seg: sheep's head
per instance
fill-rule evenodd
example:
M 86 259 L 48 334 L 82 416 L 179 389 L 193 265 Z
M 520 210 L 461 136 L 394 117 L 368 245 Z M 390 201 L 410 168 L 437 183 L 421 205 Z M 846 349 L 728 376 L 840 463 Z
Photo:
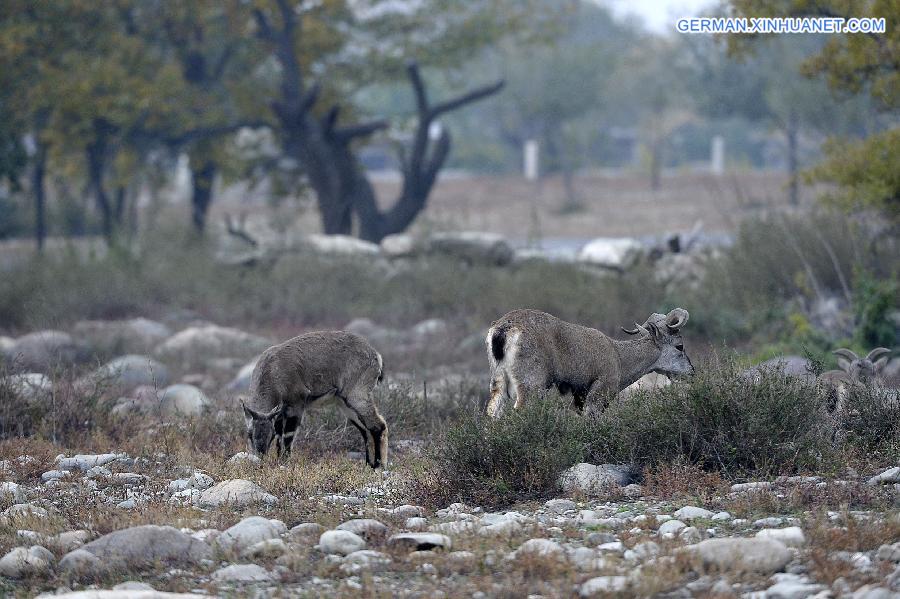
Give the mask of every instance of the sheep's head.
M 689 319 L 689 312 L 682 308 L 675 308 L 666 315 L 655 313 L 651 314 L 643 325 L 636 324 L 634 329 L 622 329 L 627 333 L 634 335 L 640 334 L 653 340 L 660 352 L 659 357 L 649 370 L 671 376 L 694 374 L 694 367 L 684 350 L 683 341 L 680 330 Z
M 861 358 L 852 351 L 846 348 L 839 348 L 833 352 L 838 358 L 838 366 L 849 375 L 852 381 L 867 385 L 874 384 L 890 359 L 891 350 L 881 347 L 872 350 L 866 357 Z
M 276 437 L 275 421 L 282 411 L 282 406 L 278 406 L 268 413 L 264 413 L 258 412 L 248 407 L 242 402 L 241 403 L 245 418 L 246 432 L 250 451 L 260 456 L 264 455 L 267 451 Z

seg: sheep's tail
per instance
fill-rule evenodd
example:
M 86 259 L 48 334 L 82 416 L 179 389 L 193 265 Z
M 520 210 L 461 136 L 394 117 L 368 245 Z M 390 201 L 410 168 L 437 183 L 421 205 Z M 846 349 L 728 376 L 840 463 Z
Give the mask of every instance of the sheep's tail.
M 507 329 L 501 326 L 492 330 L 491 335 L 490 342 L 492 357 L 498 362 L 502 361 L 505 355 L 505 347 L 507 335 Z

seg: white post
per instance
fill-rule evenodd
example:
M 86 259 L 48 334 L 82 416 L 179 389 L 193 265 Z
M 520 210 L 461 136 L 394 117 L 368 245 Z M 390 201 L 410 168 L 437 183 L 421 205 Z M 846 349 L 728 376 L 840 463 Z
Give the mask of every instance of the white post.
M 524 175 L 526 180 L 533 181 L 538 180 L 539 170 L 539 148 L 537 140 L 531 140 L 525 141 L 523 150 L 524 156 Z
M 720 135 L 713 136 L 711 147 L 710 170 L 715 175 L 720 175 L 724 174 L 725 153 L 725 142 L 724 137 Z

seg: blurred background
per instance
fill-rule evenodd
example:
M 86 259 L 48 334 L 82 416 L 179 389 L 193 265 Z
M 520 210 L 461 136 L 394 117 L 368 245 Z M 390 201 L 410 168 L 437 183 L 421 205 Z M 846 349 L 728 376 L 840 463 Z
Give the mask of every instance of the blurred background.
M 125 349 L 90 340 L 90 323 L 152 318 L 173 332 L 208 322 L 244 329 L 276 341 L 309 329 L 346 327 L 369 336 L 395 373 L 487 372 L 482 338 L 491 321 L 514 307 L 533 307 L 610 332 L 680 304 L 692 313 L 685 333 L 696 354 L 737 350 L 748 363 L 790 353 L 834 365 L 830 350 L 841 344 L 862 352 L 899 342 L 897 218 L 900 214 L 900 14 L 894 1 L 859 2 L 849 17 L 886 17 L 885 34 L 742 36 L 682 35 L 674 31 L 677 16 L 841 16 L 846 2 L 736 0 L 730 3 L 563 0 L 195 0 L 4 1 L 0 8 L 0 328 L 8 354 L 22 334 L 37 330 L 63 330 L 96 361 Z M 236 355 L 234 363 L 215 363 L 215 390 L 250 356 Z

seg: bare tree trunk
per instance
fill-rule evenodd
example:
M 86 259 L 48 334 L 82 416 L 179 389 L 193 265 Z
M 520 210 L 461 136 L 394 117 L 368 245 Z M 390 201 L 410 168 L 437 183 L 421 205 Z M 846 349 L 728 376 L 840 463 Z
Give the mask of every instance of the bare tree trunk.
M 104 184 L 104 176 L 107 159 L 108 143 L 108 136 L 111 132 L 111 126 L 105 121 L 97 118 L 94 123 L 94 130 L 95 138 L 86 147 L 86 155 L 88 166 L 89 185 L 93 192 L 97 206 L 101 214 L 103 235 L 108 245 L 112 245 L 117 221 L 116 218 L 117 208 L 113 206 Z
M 316 194 L 324 233 L 330 234 L 351 234 L 354 212 L 359 218 L 359 236 L 374 243 L 391 234 L 405 230 L 425 206 L 428 196 L 449 153 L 451 142 L 450 134 L 444 129 L 435 140 L 428 134 L 440 115 L 496 93 L 503 86 L 502 82 L 479 88 L 448 101 L 434 105 L 430 103 L 418 67 L 414 62 L 406 70 L 416 98 L 418 124 L 411 147 L 400 153 L 404 179 L 401 193 L 393 205 L 385 211 L 379 209 L 374 191 L 351 147 L 353 141 L 366 137 L 389 126 L 383 119 L 342 127 L 338 126 L 339 107 L 333 106 L 321 120 L 313 114 L 312 107 L 319 98 L 319 85 L 305 86 L 301 66 L 295 54 L 303 20 L 289 0 L 277 0 L 280 27 L 261 9 L 254 9 L 258 37 L 273 45 L 281 70 L 280 99 L 273 107 L 284 134 L 284 152 L 300 161 Z
M 46 148 L 39 143 L 32 173 L 32 191 L 34 195 L 35 209 L 35 216 L 34 231 L 36 246 L 39 252 L 43 251 L 46 235 Z
M 207 214 L 212 201 L 214 180 L 218 169 L 214 161 L 206 160 L 198 167 L 191 166 L 192 182 L 192 221 L 196 232 L 201 235 L 204 233 Z
M 787 144 L 787 158 L 789 179 L 788 186 L 788 197 L 790 205 L 795 206 L 799 205 L 799 183 L 798 179 L 799 175 L 798 158 L 798 131 L 799 129 L 797 115 L 791 110 L 788 120 L 785 132 Z

